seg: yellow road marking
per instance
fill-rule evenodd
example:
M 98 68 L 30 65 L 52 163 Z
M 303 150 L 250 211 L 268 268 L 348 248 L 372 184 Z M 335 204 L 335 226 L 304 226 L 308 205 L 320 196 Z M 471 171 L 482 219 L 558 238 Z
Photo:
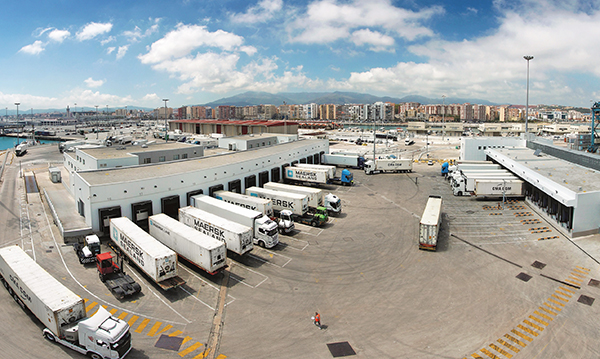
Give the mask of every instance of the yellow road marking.
M 548 301 L 553 302 L 551 303 L 557 304 L 563 307 L 564 307 L 564 304 L 557 301 L 551 298 L 548 298 Z
M 573 293 L 577 292 L 575 290 L 571 288 L 565 287 L 560 286 L 559 288 L 567 292 Z
M 205 352 L 204 351 L 201 353 L 195 356 L 193 359 L 201 359 L 207 357 L 210 352 L 210 348 L 207 348 Z
M 149 332 L 148 331 L 147 336 L 154 336 L 162 324 L 162 322 L 158 322 L 158 320 L 151 328 Z
M 558 290 L 556 290 L 555 293 L 566 297 L 568 298 L 572 298 L 572 295 L 568 294 Z
M 488 356 L 489 357 L 493 359 L 502 359 L 500 358 L 489 351 L 487 349 L 483 348 L 482 350 L 481 348 L 481 352 L 482 352 Z
M 482 357 L 475 353 L 471 355 L 474 359 L 483 359 Z
M 521 345 L 519 346 L 526 347 L 527 345 L 527 344 L 515 338 L 508 334 L 506 334 L 503 336 L 515 343 Z
M 496 345 L 492 343 L 489 346 L 494 349 L 498 352 L 509 358 L 512 358 L 512 354 L 504 350 Z
M 133 315 L 128 322 L 128 324 L 130 327 L 136 322 L 139 317 L 135 315 Z
M 157 331 L 157 335 L 159 335 L 172 328 L 172 325 L 166 325 L 165 327 L 158 332 Z
M 537 311 L 534 311 L 534 315 L 535 314 L 541 317 L 550 321 L 553 321 L 553 318 L 545 314 L 541 313 Z
M 524 334 L 513 329 L 512 328 L 511 332 L 516 335 L 530 342 L 532 342 L 533 339 L 530 337 Z
M 543 304 L 553 309 L 558 311 L 562 311 L 562 309 L 554 306 L 550 304 L 546 303 Z
M 109 311 L 111 315 L 113 315 L 119 310 L 117 309 L 112 309 Z
M 178 353 L 179 355 L 179 356 L 183 357 L 197 349 L 204 344 L 200 343 L 201 342 L 196 342 L 184 350 Z
M 84 298 L 84 303 L 87 303 L 89 300 L 90 299 Z
M 548 323 L 538 318 L 531 315 L 530 314 L 529 318 L 537 322 L 546 326 L 550 323 Z
M 533 328 L 538 329 L 536 330 L 543 331 L 544 329 L 544 328 L 527 320 L 522 321 Z
M 137 333 L 141 333 L 150 321 L 150 319 L 145 318 L 140 324 L 135 331 Z
M 540 306 L 539 309 L 545 312 L 555 316 L 558 314 L 554 312 L 545 308 Z
M 125 318 L 128 314 L 127 312 L 122 312 L 118 317 L 118 319 L 122 319 L 121 320 Z
M 550 296 L 563 301 L 566 302 L 564 303 L 568 302 L 568 299 L 563 298 L 555 294 L 553 294 Z
M 583 283 L 583 280 L 575 277 L 573 276 L 569 276 L 568 278 L 576 282 L 579 282 L 579 284 Z
M 182 333 L 182 331 L 178 330 L 177 330 L 173 332 L 168 335 L 169 337 L 173 337 L 178 335 Z
M 590 270 L 591 269 L 583 268 L 585 267 L 576 266 L 576 268 L 589 272 Z
M 572 271 L 586 275 L 590 273 L 588 273 L 577 269 L 575 269 Z
M 227 358 L 225 355 L 221 354 L 214 359 L 223 359 Z
M 187 342 L 192 339 L 191 337 L 187 336 L 183 339 L 182 344 L 182 345 L 186 343 Z
M 578 274 L 577 272 L 573 271 L 574 272 L 570 272 L 572 273 L 570 274 L 574 276 L 582 279 L 585 278 L 585 275 Z
M 534 331 L 520 324 L 518 324 L 517 327 L 525 331 L 534 336 L 539 336 L 537 335 L 539 334 Z
M 521 350 L 507 342 L 502 339 L 498 339 L 497 341 L 501 344 L 513 351 L 513 352 L 517 353 Z
M 572 284 L 578 286 L 582 284 L 580 283 L 579 283 L 572 281 L 568 279 L 565 279 L 564 281 Z
M 95 302 L 93 302 L 87 306 L 85 310 L 86 310 L 86 313 L 90 311 L 93 307 L 95 307 L 98 303 L 94 301 Z

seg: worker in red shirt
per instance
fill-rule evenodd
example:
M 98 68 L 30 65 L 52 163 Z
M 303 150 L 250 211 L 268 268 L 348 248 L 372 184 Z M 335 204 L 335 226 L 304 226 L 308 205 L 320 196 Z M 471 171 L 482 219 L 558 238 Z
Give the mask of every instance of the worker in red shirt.
M 317 312 L 316 311 L 314 318 L 314 324 L 320 328 L 321 329 L 322 329 L 321 326 L 321 321 L 320 314 Z

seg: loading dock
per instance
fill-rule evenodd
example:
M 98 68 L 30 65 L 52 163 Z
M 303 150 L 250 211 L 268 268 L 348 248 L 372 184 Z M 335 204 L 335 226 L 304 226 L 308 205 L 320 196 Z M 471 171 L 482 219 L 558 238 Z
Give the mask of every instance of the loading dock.
M 153 215 L 152 205 L 152 201 L 141 201 L 143 202 L 138 202 L 131 205 L 133 217 L 133 222 L 142 229 L 147 232 L 149 229 L 148 217 Z

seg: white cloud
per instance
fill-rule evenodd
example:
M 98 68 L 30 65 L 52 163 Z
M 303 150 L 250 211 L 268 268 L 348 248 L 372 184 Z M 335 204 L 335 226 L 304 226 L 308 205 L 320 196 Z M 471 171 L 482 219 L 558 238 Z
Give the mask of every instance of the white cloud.
M 600 47 L 591 46 L 600 36 L 600 10 L 589 14 L 581 12 L 567 12 L 560 8 L 550 6 L 542 11 L 538 8 L 529 12 L 506 11 L 498 20 L 500 24 L 496 30 L 478 38 L 460 41 L 432 40 L 422 44 L 410 46 L 407 50 L 426 61 L 422 63 L 412 62 L 400 62 L 390 67 L 379 67 L 360 72 L 353 72 L 347 80 L 327 82 L 329 87 L 353 90 L 377 91 L 401 94 L 414 93 L 416 88 L 420 95 L 438 98 L 442 94 L 453 97 L 482 98 L 497 102 L 514 103 L 524 103 L 526 66 L 523 55 L 535 55 L 530 64 L 530 103 L 557 103 L 557 98 L 564 103 L 585 104 L 591 95 L 573 87 L 579 85 L 573 78 L 589 76 L 600 77 L 600 70 L 595 59 L 600 58 Z
M 48 35 L 48 37 L 52 40 L 56 42 L 62 43 L 66 37 L 67 38 L 71 33 L 67 30 L 63 30 L 53 29 Z
M 270 20 L 276 13 L 282 9 L 283 5 L 283 0 L 261 0 L 254 6 L 249 8 L 246 13 L 238 14 L 231 14 L 230 17 L 231 21 L 237 23 L 245 23 L 250 24 L 266 22 Z
M 92 76 L 87 79 L 83 82 L 88 86 L 86 87 L 95 88 L 102 86 L 103 85 L 105 81 L 103 80 L 93 80 Z
M 109 37 L 105 39 L 100 41 L 101 45 L 103 45 L 103 46 L 107 44 L 116 40 L 117 39 L 113 36 L 109 36 Z
M 393 37 L 382 34 L 376 31 L 372 31 L 368 29 L 362 29 L 356 31 L 352 33 L 351 38 L 355 45 L 360 46 L 367 44 L 373 45 L 372 49 L 376 51 L 380 51 L 393 46 L 395 42 Z
M 147 29 L 143 33 L 140 27 L 135 26 L 134 30 L 123 31 L 123 35 L 131 42 L 137 42 L 144 38 L 149 36 L 152 34 L 157 32 L 159 27 L 158 24 L 160 21 L 160 17 L 155 19 L 149 19 L 153 20 L 154 24 Z
M 83 29 L 76 34 L 77 40 L 81 41 L 93 39 L 97 36 L 107 33 L 111 31 L 113 25 L 110 23 L 98 23 L 92 22 L 86 25 L 85 25 Z
M 108 47 L 106 51 L 107 51 L 107 54 L 110 54 L 116 50 L 116 47 Z
M 44 49 L 45 44 L 42 41 L 36 40 L 33 44 L 27 45 L 21 48 L 19 51 L 27 54 L 36 55 L 42 52 L 45 48 Z
M 158 40 L 152 44 L 147 54 L 138 56 L 142 63 L 147 64 L 154 64 L 169 60 L 169 59 L 183 57 L 188 55 L 194 50 L 200 47 L 215 47 L 222 50 L 231 51 L 242 45 L 243 41 L 242 37 L 226 31 L 220 30 L 213 32 L 209 32 L 205 26 L 177 24 L 176 29 L 166 34 L 162 39 Z
M 143 97 L 141 101 L 144 103 L 153 103 L 155 104 L 159 102 L 160 101 L 160 97 L 155 93 L 151 93 L 153 94 L 147 94 Z
M 435 34 L 432 30 L 420 24 L 445 11 L 440 7 L 436 6 L 415 11 L 405 9 L 394 6 L 390 0 L 356 0 L 346 3 L 336 0 L 318 0 L 309 4 L 305 14 L 301 15 L 289 24 L 287 29 L 290 36 L 290 41 L 308 44 L 316 43 L 321 44 L 329 43 L 341 39 L 352 40 L 351 35 L 354 29 L 359 30 L 382 29 L 386 32 L 405 39 L 411 41 L 421 37 L 430 37 Z M 381 37 L 379 41 L 389 42 L 389 39 Z
M 467 7 L 467 12 L 469 12 L 473 14 L 477 14 L 478 12 L 479 11 L 475 8 L 469 7 Z
M 118 49 L 117 56 L 116 54 L 116 59 L 121 59 L 126 53 L 129 47 L 129 45 L 123 45 L 125 46 L 120 46 Z

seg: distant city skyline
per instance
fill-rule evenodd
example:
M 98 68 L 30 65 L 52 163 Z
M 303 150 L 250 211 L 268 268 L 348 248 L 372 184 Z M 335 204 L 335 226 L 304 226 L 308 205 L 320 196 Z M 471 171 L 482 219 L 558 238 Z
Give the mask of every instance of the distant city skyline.
M 134 106 L 160 108 L 162 98 L 169 98 L 171 107 L 206 103 L 247 91 L 284 92 L 341 91 L 363 92 L 400 98 L 411 94 L 434 98 L 477 98 L 497 103 L 526 104 L 526 55 L 531 55 L 529 104 L 553 104 L 588 108 L 600 98 L 600 69 L 596 64 L 600 51 L 594 44 L 600 32 L 600 7 L 593 1 L 523 0 L 468 1 L 317 0 L 311 1 L 257 0 L 250 2 L 231 0 L 220 2 L 176 1 L 168 4 L 152 0 L 141 5 L 111 0 L 88 3 L 69 0 L 57 3 L 36 0 L 22 3 L 8 2 L 0 15 L 3 49 L 0 61 L 3 71 L 0 88 L 0 108 L 15 110 L 15 102 L 21 103 L 21 109 L 78 107 L 95 108 Z

